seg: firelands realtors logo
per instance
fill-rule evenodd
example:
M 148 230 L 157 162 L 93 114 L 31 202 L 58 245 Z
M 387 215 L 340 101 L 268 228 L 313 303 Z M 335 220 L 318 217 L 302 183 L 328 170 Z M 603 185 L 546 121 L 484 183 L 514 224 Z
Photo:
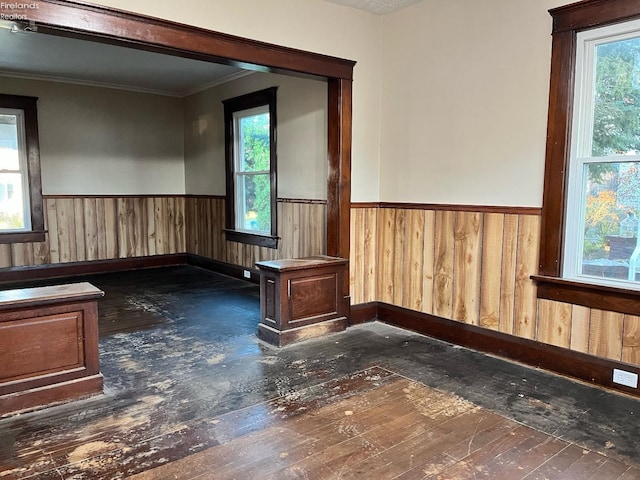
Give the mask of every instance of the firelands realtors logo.
M 39 9 L 39 4 L 35 2 L 29 3 L 18 3 L 0 2 L 0 20 L 9 21 L 25 21 L 29 19 L 28 11 Z

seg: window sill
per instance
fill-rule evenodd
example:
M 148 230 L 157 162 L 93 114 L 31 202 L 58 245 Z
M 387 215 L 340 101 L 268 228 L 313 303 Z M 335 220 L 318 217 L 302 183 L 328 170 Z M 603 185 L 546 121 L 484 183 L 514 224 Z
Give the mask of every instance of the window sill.
M 259 246 L 268 248 L 277 249 L 279 237 L 275 236 L 269 236 L 252 234 L 228 229 L 224 229 L 226 240 L 235 242 Z
M 537 283 L 537 298 L 557 301 L 567 303 L 580 305 L 601 310 L 610 311 L 634 315 L 640 315 L 640 291 L 615 287 L 598 285 L 559 278 L 532 274 L 531 279 Z
M 21 243 L 37 242 L 41 242 L 45 241 L 46 234 L 46 230 L 40 230 L 38 231 L 12 232 L 10 233 L 0 233 L 0 244 Z

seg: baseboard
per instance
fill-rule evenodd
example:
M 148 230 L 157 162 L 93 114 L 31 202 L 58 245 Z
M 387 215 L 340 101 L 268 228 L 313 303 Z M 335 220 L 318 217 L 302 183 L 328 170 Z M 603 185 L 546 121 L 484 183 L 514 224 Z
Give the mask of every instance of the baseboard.
M 373 321 L 375 321 L 377 316 L 378 310 L 378 302 L 371 302 L 360 304 L 350 306 L 349 326 L 352 326 Z
M 158 255 L 150 256 L 126 258 L 65 263 L 18 267 L 12 267 L 0 269 L 0 283 L 21 282 L 25 281 L 42 280 L 50 278 L 85 275 L 159 267 L 165 266 L 182 265 L 187 264 L 187 255 L 183 253 L 177 254 Z
M 640 398 L 640 390 L 622 385 L 613 382 L 613 369 L 620 369 L 640 375 L 640 368 L 636 366 L 518 337 L 495 331 L 380 302 L 375 305 L 375 317 L 372 313 L 374 309 L 373 303 L 351 306 L 352 317 L 355 311 L 359 322 L 375 320 L 451 343 L 545 370 Z
M 71 400 L 76 400 L 94 395 L 101 394 L 103 390 L 103 378 L 102 373 L 90 376 L 31 389 L 0 396 L 0 418 L 4 415 L 20 413 L 46 406 L 48 407 Z
M 195 266 L 232 277 L 241 279 L 258 284 L 259 282 L 259 271 L 254 268 L 249 268 L 212 259 L 193 254 L 186 254 L 187 258 L 186 262 L 188 265 Z M 245 272 L 249 272 L 249 277 L 245 277 Z
M 160 267 L 182 265 L 192 265 L 229 276 L 246 280 L 255 283 L 259 283 L 259 273 L 257 269 L 252 269 L 192 254 L 182 253 L 128 258 L 76 262 L 18 267 L 12 267 L 0 269 L 0 284 L 44 280 L 52 278 L 67 277 Z M 245 277 L 245 271 L 249 271 L 250 278 Z

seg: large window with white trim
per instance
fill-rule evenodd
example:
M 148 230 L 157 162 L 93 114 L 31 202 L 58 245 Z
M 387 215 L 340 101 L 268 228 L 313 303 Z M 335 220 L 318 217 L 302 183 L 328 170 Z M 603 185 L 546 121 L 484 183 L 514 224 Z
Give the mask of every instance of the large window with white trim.
M 564 278 L 610 286 L 640 289 L 640 237 L 639 233 L 640 203 L 640 21 L 632 21 L 577 33 L 574 102 L 567 190 L 563 274 Z

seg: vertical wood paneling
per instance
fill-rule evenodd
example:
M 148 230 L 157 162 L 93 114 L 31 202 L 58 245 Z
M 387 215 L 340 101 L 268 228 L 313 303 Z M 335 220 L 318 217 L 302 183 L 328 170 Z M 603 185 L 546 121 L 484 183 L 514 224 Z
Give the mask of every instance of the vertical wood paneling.
M 518 226 L 519 224 L 518 215 L 510 214 L 506 214 L 504 218 L 503 231 L 502 254 L 502 263 L 500 285 L 500 310 L 499 331 L 504 333 L 513 334 L 514 330 L 515 300 L 518 240 Z
M 435 241 L 435 211 L 426 211 L 424 215 L 424 243 L 422 265 L 423 265 L 422 282 L 422 311 L 431 314 L 433 313 L 434 283 Z
M 97 206 L 95 198 L 86 198 L 82 200 L 83 208 L 84 226 L 85 236 L 86 260 L 95 260 L 99 259 L 98 236 L 99 231 Z
M 479 325 L 486 328 L 497 330 L 500 324 L 500 320 L 502 256 L 504 225 L 504 214 L 490 213 L 484 216 L 483 232 L 482 253 L 480 304 L 480 314 Z
M 378 274 L 378 299 L 384 302 L 393 303 L 394 258 L 394 249 L 396 218 L 396 210 L 392 209 L 379 209 L 379 225 L 381 226 L 377 240 L 379 253 L 377 258 Z
M 96 219 L 96 226 L 97 230 L 96 234 L 97 250 L 97 258 L 102 259 L 108 258 L 107 255 L 106 232 L 106 212 L 104 199 L 95 199 Z
M 117 227 L 118 223 L 117 206 L 117 198 L 102 198 L 102 203 L 104 204 L 105 216 L 105 232 L 104 232 L 106 251 L 106 258 L 117 258 L 119 249 Z
M 13 266 L 13 263 L 11 253 L 11 244 L 0 244 L 0 268 L 5 268 Z
M 61 261 L 59 253 L 58 233 L 57 210 L 57 206 L 56 199 L 45 199 L 46 221 L 45 227 L 48 232 L 46 237 L 48 242 L 50 258 L 50 262 L 55 264 Z
M 572 305 L 571 326 L 571 338 L 570 349 L 586 353 L 589 351 L 589 342 L 590 322 L 591 310 L 587 307 L 576 305 Z
M 539 230 L 539 217 L 530 215 L 522 215 L 519 219 L 515 294 L 514 323 L 514 333 L 520 337 L 534 339 L 536 330 L 536 292 L 534 283 L 529 276 L 536 271 L 538 254 Z
M 415 310 L 421 311 L 423 307 L 423 284 L 422 279 L 425 243 L 424 236 L 425 227 L 424 226 L 425 212 L 422 210 L 407 210 L 405 216 L 405 227 L 404 236 L 405 238 L 403 260 L 403 272 L 405 275 L 403 282 L 404 286 L 402 293 L 402 306 Z
M 435 241 L 434 276 L 433 299 L 433 313 L 444 318 L 452 318 L 453 273 L 454 267 L 455 233 L 455 213 L 450 211 L 437 211 L 435 214 Z
M 622 361 L 631 364 L 640 365 L 640 316 L 626 315 L 624 319 L 622 353 Z
M 393 264 L 392 284 L 393 284 L 393 303 L 397 305 L 402 305 L 404 285 L 406 278 L 405 274 L 410 272 L 403 272 L 403 259 L 405 239 L 405 222 L 406 210 L 398 209 L 395 216 L 395 227 L 393 230 L 394 235 L 392 252 Z
M 85 237 L 86 227 L 84 221 L 84 199 L 80 198 L 73 199 L 74 209 L 74 231 L 76 239 L 76 252 L 75 261 L 83 261 L 87 260 L 86 255 L 86 246 Z
M 616 360 L 621 360 L 622 354 L 622 338 L 624 315 L 619 313 L 602 311 L 596 309 L 592 309 L 591 314 L 589 344 L 589 353 L 599 356 Z
M 364 301 L 367 302 L 375 301 L 377 298 L 377 280 L 376 271 L 377 241 L 378 219 L 378 209 L 374 208 L 367 208 L 365 212 L 364 242 L 363 246 L 364 250 L 364 268 L 363 289 Z
M 363 303 L 363 282 L 357 282 L 356 279 L 364 277 L 363 262 L 364 248 L 352 248 L 357 245 L 363 245 L 363 241 L 361 238 L 363 233 L 359 227 L 364 227 L 363 213 L 364 209 L 355 209 L 351 211 L 350 220 L 350 246 L 351 244 L 349 263 L 349 278 L 351 301 L 352 304 L 356 304 Z
M 475 212 L 456 212 L 456 218 L 453 290 L 454 294 L 453 319 L 466 323 L 477 325 L 479 316 L 480 281 L 481 275 L 481 246 L 482 214 Z
M 72 262 L 77 260 L 76 252 L 75 215 L 74 203 L 73 199 L 58 199 L 56 212 L 58 229 L 57 232 L 60 255 L 60 262 Z
M 572 309 L 570 304 L 546 300 L 538 300 L 537 340 L 541 342 L 567 348 L 570 346 Z

